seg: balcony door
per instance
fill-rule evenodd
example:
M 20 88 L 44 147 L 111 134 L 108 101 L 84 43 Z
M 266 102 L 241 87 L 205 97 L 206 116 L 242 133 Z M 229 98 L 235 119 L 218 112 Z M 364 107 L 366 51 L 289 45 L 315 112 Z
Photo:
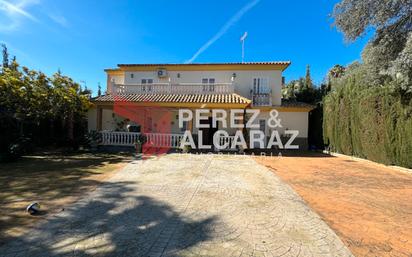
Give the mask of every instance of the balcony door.
M 270 91 L 269 83 L 268 82 L 268 78 L 262 77 L 258 78 L 253 78 L 253 94 L 268 94 Z
M 141 79 L 142 91 L 144 92 L 148 92 L 152 91 L 153 81 L 153 79 L 149 78 L 147 79 Z
M 215 90 L 215 78 L 203 78 L 202 81 L 203 91 L 206 92 L 214 92 Z

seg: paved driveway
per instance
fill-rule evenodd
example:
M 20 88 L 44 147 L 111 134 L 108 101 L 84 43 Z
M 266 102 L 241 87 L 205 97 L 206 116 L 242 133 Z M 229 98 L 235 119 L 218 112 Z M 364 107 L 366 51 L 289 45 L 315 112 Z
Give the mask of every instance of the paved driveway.
M 304 257 L 317 256 L 352 256 L 336 235 L 315 213 L 310 210 L 296 193 L 275 175 L 249 157 L 208 155 L 182 155 L 173 154 L 149 160 L 133 162 L 93 192 L 86 193 L 82 199 L 49 219 L 37 229 L 19 239 L 0 246 L 0 255 L 5 256 L 300 256 Z
M 369 257 L 412 257 L 412 173 L 388 167 L 371 162 L 343 156 L 335 157 L 317 153 L 308 153 L 304 156 L 297 157 L 287 156 L 280 158 L 255 158 L 258 162 L 272 168 L 274 173 L 291 186 L 331 227 L 356 256 Z

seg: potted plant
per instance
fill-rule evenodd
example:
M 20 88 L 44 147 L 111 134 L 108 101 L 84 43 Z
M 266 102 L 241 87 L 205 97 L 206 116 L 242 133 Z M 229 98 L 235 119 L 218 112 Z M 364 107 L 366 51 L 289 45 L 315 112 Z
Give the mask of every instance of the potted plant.
M 182 153 L 189 153 L 192 149 L 190 145 L 187 145 L 181 146 L 182 145 L 182 141 L 180 144 L 180 146 L 180 147 L 179 147 Z
M 145 136 L 141 134 L 141 135 L 138 136 L 136 141 L 135 144 L 136 154 L 141 154 L 142 152 L 142 147 L 146 141 L 146 136 Z
M 97 150 L 98 146 L 102 141 L 101 134 L 98 132 L 94 130 L 91 130 L 87 135 L 87 140 L 89 145 L 92 150 Z

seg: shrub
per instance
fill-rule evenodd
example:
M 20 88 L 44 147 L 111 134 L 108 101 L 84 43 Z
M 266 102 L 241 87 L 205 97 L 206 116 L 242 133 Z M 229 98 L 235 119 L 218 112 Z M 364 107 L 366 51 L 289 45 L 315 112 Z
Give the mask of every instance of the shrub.
M 357 156 L 386 164 L 397 165 L 408 167 L 412 167 L 412 101 L 410 98 L 405 100 L 405 95 L 394 89 L 398 88 L 395 81 L 386 81 L 382 86 L 367 86 L 363 69 L 358 69 L 351 74 L 339 80 L 334 82 L 333 89 L 324 99 L 324 119 L 323 123 L 324 131 L 324 142 L 329 145 L 331 150 L 345 154 Z

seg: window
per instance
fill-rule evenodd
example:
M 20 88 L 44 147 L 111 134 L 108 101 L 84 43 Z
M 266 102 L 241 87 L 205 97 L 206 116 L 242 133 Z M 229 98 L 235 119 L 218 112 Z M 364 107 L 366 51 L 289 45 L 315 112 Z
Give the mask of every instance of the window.
M 130 75 L 131 78 L 134 78 L 134 74 L 132 72 Z
M 203 91 L 204 91 L 208 92 L 206 91 L 213 92 L 215 89 L 215 78 L 204 78 L 202 79 Z
M 253 81 L 253 93 L 256 94 L 268 94 L 270 91 L 268 80 L 268 78 L 254 78 Z
M 152 89 L 153 79 L 141 79 L 142 89 L 142 91 L 152 91 Z
M 153 79 L 142 79 L 141 82 L 143 84 L 153 84 Z

